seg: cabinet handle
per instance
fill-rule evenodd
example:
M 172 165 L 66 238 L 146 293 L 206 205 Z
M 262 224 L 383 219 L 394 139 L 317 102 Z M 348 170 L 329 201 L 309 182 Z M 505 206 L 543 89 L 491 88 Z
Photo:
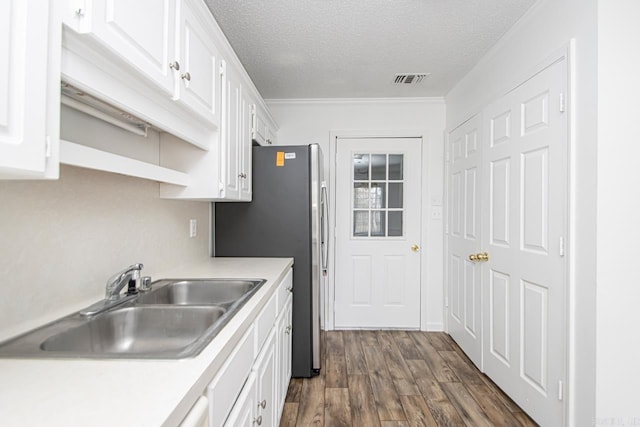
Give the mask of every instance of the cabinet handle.
M 187 72 L 183 74 L 182 73 L 181 77 L 183 80 L 190 81 L 191 79 L 190 73 L 188 72 Z
M 253 422 L 258 425 L 260 426 L 262 423 L 262 417 L 261 415 L 256 418 L 254 418 Z
M 170 63 L 169 62 L 169 67 L 177 71 L 180 69 L 180 65 L 178 61 L 174 61 Z
M 291 326 L 287 326 L 285 330 L 286 335 L 287 334 L 291 334 L 290 333 L 292 329 L 292 327 Z
M 258 404 L 258 407 L 260 407 L 264 409 L 266 408 L 267 403 L 266 399 L 262 401 Z
M 85 15 L 84 9 L 80 8 L 75 11 L 75 15 L 79 18 L 83 18 Z
M 286 290 L 290 292 L 294 291 L 293 290 L 293 287 L 291 286 L 289 287 L 287 287 Z
M 272 143 L 273 142 L 269 139 L 266 140 L 267 144 L 271 145 Z

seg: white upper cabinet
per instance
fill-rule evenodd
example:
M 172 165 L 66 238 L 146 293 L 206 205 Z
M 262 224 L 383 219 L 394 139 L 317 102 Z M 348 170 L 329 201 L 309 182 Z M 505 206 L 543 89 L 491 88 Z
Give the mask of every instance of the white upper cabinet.
M 75 14 L 79 25 L 77 29 L 82 33 L 90 33 L 108 49 L 119 56 L 168 94 L 172 94 L 174 89 L 174 75 L 169 65 L 174 61 L 176 33 L 176 0 L 82 0 L 76 2 Z
M 178 76 L 175 92 L 175 98 L 181 100 L 187 106 L 206 120 L 219 123 L 220 108 L 220 84 L 219 73 L 220 55 L 212 38 L 210 28 L 206 19 L 208 11 L 199 10 L 199 6 L 195 2 L 188 0 L 183 0 L 179 23 L 179 35 L 180 39 L 176 62 L 172 64 Z
M 268 145 L 277 144 L 276 137 L 276 128 L 275 124 L 271 123 L 266 112 L 258 108 L 255 108 L 253 113 L 252 122 L 252 139 L 260 145 Z
M 220 184 L 221 191 L 219 196 L 220 200 L 250 201 L 252 197 L 251 152 L 251 116 L 252 108 L 251 99 L 247 96 L 246 89 L 241 85 L 239 75 L 232 67 L 227 67 L 226 63 L 223 63 L 222 84 L 224 88 L 222 116 L 221 142 L 223 167 L 222 180 Z
M 52 3 L 33 0 L 2 0 L 0 4 L 0 178 L 58 178 L 59 98 L 59 82 L 60 30 L 57 19 L 56 10 Z
M 199 0 L 137 0 L 133 2 L 122 0 L 69 0 L 63 13 L 64 31 L 62 57 L 62 79 L 85 92 L 133 115 L 164 131 L 205 150 L 213 149 L 219 124 L 220 92 L 218 74 L 220 57 L 214 36 L 216 24 L 205 4 Z

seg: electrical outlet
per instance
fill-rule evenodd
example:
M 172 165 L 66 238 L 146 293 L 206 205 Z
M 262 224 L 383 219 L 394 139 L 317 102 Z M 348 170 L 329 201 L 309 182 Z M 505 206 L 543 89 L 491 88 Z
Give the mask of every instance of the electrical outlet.
M 189 224 L 189 234 L 190 238 L 193 238 L 197 236 L 197 220 L 195 219 L 190 219 Z

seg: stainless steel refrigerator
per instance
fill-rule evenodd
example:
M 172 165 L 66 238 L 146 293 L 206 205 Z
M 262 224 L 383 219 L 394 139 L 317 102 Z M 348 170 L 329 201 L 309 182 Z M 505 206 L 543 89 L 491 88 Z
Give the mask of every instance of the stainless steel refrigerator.
M 294 257 L 293 278 L 292 366 L 292 377 L 311 377 L 320 371 L 321 342 L 320 337 L 320 287 L 327 260 L 327 221 L 326 186 L 323 180 L 323 159 L 320 147 L 316 144 L 300 146 L 253 146 L 253 200 L 249 202 L 215 203 L 214 216 L 214 256 L 278 257 Z

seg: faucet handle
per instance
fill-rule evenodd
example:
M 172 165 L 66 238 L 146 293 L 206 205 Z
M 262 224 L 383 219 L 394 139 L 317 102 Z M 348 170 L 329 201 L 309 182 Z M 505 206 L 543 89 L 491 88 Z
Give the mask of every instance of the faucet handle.
M 152 278 L 149 276 L 145 276 L 141 278 L 141 279 L 139 287 L 139 290 L 145 292 L 151 290 L 151 286 Z

